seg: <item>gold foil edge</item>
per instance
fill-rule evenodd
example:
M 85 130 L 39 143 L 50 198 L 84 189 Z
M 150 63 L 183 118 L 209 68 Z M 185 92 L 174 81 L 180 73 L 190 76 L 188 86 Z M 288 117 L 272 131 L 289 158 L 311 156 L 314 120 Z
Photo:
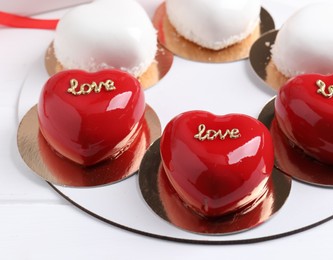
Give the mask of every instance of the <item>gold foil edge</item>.
M 265 9 L 261 8 L 260 18 L 261 22 L 247 38 L 238 43 L 221 50 L 217 51 L 204 48 L 190 41 L 179 35 L 175 29 L 170 23 L 167 16 L 166 11 L 165 3 L 162 3 L 157 9 L 153 18 L 153 23 L 158 32 L 158 37 L 159 41 L 163 46 L 174 54 L 178 56 L 189 60 L 210 63 L 220 63 L 237 61 L 248 58 L 252 44 L 264 33 L 275 28 L 274 22 L 270 14 Z
M 250 207 L 219 218 L 210 219 L 204 218 L 186 207 L 176 194 L 171 185 L 165 185 L 166 179 L 161 161 L 160 150 L 160 139 L 157 139 L 147 151 L 140 166 L 139 173 L 139 184 L 140 190 L 144 199 L 150 208 L 161 218 L 177 227 L 190 232 L 207 235 L 223 235 L 237 233 L 251 229 L 267 221 L 282 208 L 288 197 L 291 189 L 291 178 L 285 175 L 274 167 L 272 174 L 267 183 L 267 192 L 262 196 Z
M 249 58 L 251 66 L 256 75 L 265 83 L 265 85 L 276 91 L 278 91 L 282 85 L 283 85 L 290 79 L 283 75 L 276 67 L 274 63 L 271 58 L 271 48 L 275 41 L 278 31 L 279 30 L 275 30 L 266 33 L 261 36 L 252 46 L 250 52 Z
M 258 118 L 270 131 L 272 136 L 275 153 L 275 166 L 286 174 L 294 179 L 304 183 L 321 187 L 333 188 L 333 166 L 321 163 L 307 155 L 298 149 L 290 145 L 290 143 L 286 136 L 283 135 L 277 124 L 276 120 L 274 120 L 275 116 L 275 111 L 274 106 L 275 98 L 273 98 L 264 106 Z
M 155 60 L 150 66 L 145 73 L 138 77 L 143 89 L 147 89 L 154 86 L 168 73 L 172 66 L 173 62 L 173 54 L 162 46 L 158 44 L 157 52 L 155 58 Z M 66 69 L 62 65 L 57 59 L 55 55 L 54 50 L 53 43 L 51 43 L 46 51 L 44 61 L 45 66 L 47 73 L 51 76 Z
M 149 146 L 161 135 L 161 125 L 158 116 L 150 106 L 146 105 L 144 125 L 147 130 L 139 134 L 127 150 L 120 156 L 116 159 L 107 160 L 90 167 L 84 167 L 72 162 L 65 158 L 61 157 L 52 150 L 41 134 L 39 130 L 37 111 L 37 105 L 34 105 L 25 115 L 21 121 L 17 133 L 17 143 L 19 152 L 23 160 L 31 170 L 43 179 L 53 184 L 70 187 L 92 187 L 116 183 L 130 177 L 138 171 L 141 160 Z

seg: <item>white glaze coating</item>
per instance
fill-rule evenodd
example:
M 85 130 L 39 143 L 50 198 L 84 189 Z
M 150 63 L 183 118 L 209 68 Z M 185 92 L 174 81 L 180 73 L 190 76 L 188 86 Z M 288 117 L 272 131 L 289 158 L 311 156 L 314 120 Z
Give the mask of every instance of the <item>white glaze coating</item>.
M 333 22 L 332 18 L 333 12 L 333 2 L 328 3 L 320 3 L 307 6 L 299 10 L 287 20 L 279 31 L 272 49 L 272 59 L 278 70 L 287 77 L 295 76 L 300 74 L 311 73 L 329 74 L 333 73 Z
M 99 0 L 90 4 L 82 5 L 74 8 L 67 13 L 59 22 L 56 31 L 54 42 L 55 55 L 59 62 L 67 69 L 81 69 L 92 72 L 102 69 L 111 68 L 121 69 L 130 73 L 136 77 L 144 73 L 154 60 L 157 49 L 157 38 L 156 31 L 144 9 L 134 0 Z
M 219 50 L 241 41 L 251 34 L 256 26 L 258 25 L 261 6 L 260 0 L 237 0 L 233 1 L 229 0 L 166 0 L 166 6 L 167 14 L 171 24 L 174 26 L 178 33 L 188 40 L 193 42 L 203 47 L 215 50 Z

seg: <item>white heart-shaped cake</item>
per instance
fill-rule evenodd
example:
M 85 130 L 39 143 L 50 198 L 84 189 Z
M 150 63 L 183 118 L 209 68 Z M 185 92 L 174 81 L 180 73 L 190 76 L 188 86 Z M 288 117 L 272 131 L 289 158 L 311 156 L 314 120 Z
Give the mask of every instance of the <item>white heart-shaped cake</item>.
M 272 49 L 272 60 L 274 64 L 281 73 L 287 77 L 292 77 L 303 74 L 317 73 L 322 74 L 333 74 L 333 56 L 332 47 L 333 43 L 332 22 L 333 2 L 325 2 L 323 3 L 317 3 L 306 6 L 295 13 L 285 22 L 279 31 Z
M 157 37 L 156 32 L 147 14 L 141 5 L 134 0 L 98 0 L 88 4 L 82 5 L 74 8 L 65 14 L 60 20 L 57 26 L 54 42 L 54 49 L 57 60 L 67 69 L 80 69 L 93 72 L 103 69 L 115 68 L 123 70 L 137 77 L 144 73 L 154 60 L 157 49 Z
M 227 47 L 241 41 L 251 34 L 258 24 L 260 19 L 260 11 L 261 7 L 260 0 L 239 0 L 235 1 L 225 0 L 166 0 L 166 11 L 170 22 L 175 28 L 178 33 L 188 40 L 208 49 L 219 50 Z

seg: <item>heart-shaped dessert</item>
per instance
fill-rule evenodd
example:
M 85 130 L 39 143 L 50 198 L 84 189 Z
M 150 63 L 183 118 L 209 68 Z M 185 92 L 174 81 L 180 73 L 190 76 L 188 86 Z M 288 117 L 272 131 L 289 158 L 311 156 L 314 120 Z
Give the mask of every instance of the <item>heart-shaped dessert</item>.
M 136 77 L 142 75 L 154 61 L 157 49 L 157 34 L 146 12 L 140 4 L 134 0 L 96 0 L 91 3 L 80 5 L 68 11 L 60 20 L 57 26 L 54 42 L 54 49 L 56 58 L 65 69 L 80 69 L 92 72 L 100 70 L 113 68 L 123 70 L 130 73 Z
M 144 117 L 145 103 L 144 94 L 140 84 L 137 79 L 125 72 L 117 70 L 106 70 L 94 73 L 77 70 L 67 70 L 59 73 L 51 77 L 43 87 L 38 105 L 38 116 L 41 133 L 53 149 L 61 155 L 79 164 L 87 166 L 95 164 L 107 158 L 115 158 L 125 151 L 140 131 Z
M 261 6 L 259 0 L 240 0 L 236 1 L 222 0 L 217 1 L 215 0 L 166 0 L 166 10 L 168 18 L 170 22 L 179 34 L 188 40 L 193 42 L 203 47 L 214 50 L 220 50 L 239 42 L 243 40 L 253 32 L 255 28 L 259 23 L 259 18 Z
M 288 139 L 301 149 L 307 154 L 322 162 L 332 164 L 333 162 L 333 83 L 333 75 L 309 74 L 304 74 L 290 79 L 285 85 L 281 87 L 275 101 L 275 116 L 279 126 Z
M 299 9 L 286 20 L 279 30 L 272 46 L 272 65 L 285 77 L 290 78 L 302 74 L 318 73 L 323 74 L 329 74 L 333 73 L 333 53 L 331 50 L 333 39 L 333 34 L 329 33 L 332 27 L 331 20 L 331 15 L 333 11 L 333 5 L 332 1 L 319 1 L 306 5 Z
M 162 135 L 160 149 L 163 167 L 171 184 L 181 199 L 192 209 L 199 214 L 208 217 L 215 217 L 234 212 L 251 205 L 266 192 L 266 183 L 271 174 L 274 163 L 274 155 L 271 135 L 265 126 L 257 120 L 246 115 L 234 114 L 219 116 L 203 111 L 190 111 L 179 115 L 168 123 Z

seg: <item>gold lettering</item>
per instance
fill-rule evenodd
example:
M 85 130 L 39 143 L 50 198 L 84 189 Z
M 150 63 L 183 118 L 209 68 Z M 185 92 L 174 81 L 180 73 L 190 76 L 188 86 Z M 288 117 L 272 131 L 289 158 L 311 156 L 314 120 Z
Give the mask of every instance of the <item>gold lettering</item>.
M 100 90 L 104 85 L 104 88 L 108 91 L 114 90 L 116 89 L 114 85 L 114 82 L 112 80 L 108 80 L 105 82 L 100 82 L 99 87 L 99 92 Z
M 220 129 L 216 131 L 217 130 L 210 129 L 206 130 L 206 126 L 204 124 L 200 124 L 198 127 L 198 133 L 194 135 L 194 138 L 200 140 L 198 141 L 210 140 L 214 140 L 218 138 L 221 140 L 223 140 L 227 138 L 228 137 L 231 139 L 235 139 L 241 137 L 239 129 L 235 128 L 231 129 L 232 130 L 228 129 L 224 132 L 221 130 Z
M 74 79 L 71 79 L 70 82 L 70 88 L 68 88 L 67 92 L 70 93 L 74 94 L 72 95 L 77 95 L 76 89 L 78 86 L 78 81 Z
M 327 98 L 332 98 L 333 96 L 333 85 L 331 85 L 327 87 L 328 93 L 326 91 L 326 85 L 322 80 L 318 80 L 317 79 L 316 84 L 319 89 L 318 88 L 317 93 L 322 95 Z
M 83 95 L 91 93 L 91 92 L 94 88 L 94 87 L 96 84 L 94 81 L 91 85 L 86 83 L 81 85 L 80 90 L 77 94 L 79 95 Z
M 198 127 L 198 129 L 199 133 L 195 135 L 194 134 L 194 138 L 195 138 L 201 141 L 205 140 L 207 137 L 202 137 L 202 136 L 205 131 L 206 126 L 204 124 L 200 124 Z
M 67 92 L 72 94 L 75 95 L 84 95 L 89 94 L 93 91 L 96 93 L 100 93 L 103 86 L 106 91 L 111 91 L 116 89 L 112 80 L 106 80 L 105 82 L 101 82 L 98 84 L 95 82 L 94 81 L 90 84 L 88 83 L 84 83 L 79 86 L 79 84 L 77 80 L 75 79 L 71 79 L 70 82 L 70 86 L 67 91 Z

